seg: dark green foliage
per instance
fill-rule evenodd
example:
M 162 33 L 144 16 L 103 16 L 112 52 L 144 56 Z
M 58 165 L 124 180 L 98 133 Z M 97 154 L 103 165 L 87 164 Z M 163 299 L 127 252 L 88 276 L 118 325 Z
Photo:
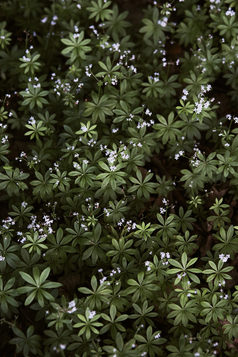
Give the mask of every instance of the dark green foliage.
M 2 0 L 0 6 L 0 205 L 0 356 L 38 357 L 167 356 L 171 357 L 222 356 L 236 357 L 238 353 L 238 277 L 237 264 L 238 230 L 237 202 L 238 192 L 238 74 L 237 37 L 238 33 L 237 2 L 231 0 L 209 1 L 140 1 L 136 5 L 131 1 L 85 0 L 11 0 Z

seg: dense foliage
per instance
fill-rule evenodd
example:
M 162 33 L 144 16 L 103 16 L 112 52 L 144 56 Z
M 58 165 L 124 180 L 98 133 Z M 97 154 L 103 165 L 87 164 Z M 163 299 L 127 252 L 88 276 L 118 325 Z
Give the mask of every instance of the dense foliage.
M 237 213 L 238 185 L 238 47 L 238 2 L 230 0 L 208 0 L 148 1 L 146 6 L 134 4 L 135 13 L 126 11 L 121 1 L 93 0 L 2 0 L 0 6 L 0 190 L 1 194 L 0 259 L 0 356 L 63 356 L 67 357 L 108 356 L 114 357 L 145 356 L 194 357 L 238 356 L 238 217 Z

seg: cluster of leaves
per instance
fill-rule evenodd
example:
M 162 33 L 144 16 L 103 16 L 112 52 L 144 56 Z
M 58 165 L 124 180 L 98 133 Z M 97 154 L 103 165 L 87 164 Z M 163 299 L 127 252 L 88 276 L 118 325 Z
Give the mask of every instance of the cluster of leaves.
M 105 0 L 6 1 L 0 3 L 0 162 L 1 221 L 0 230 L 0 352 L 3 357 L 9 355 L 50 357 L 55 356 L 152 356 L 187 357 L 238 356 L 238 282 L 237 275 L 238 221 L 236 213 L 238 193 L 238 120 L 237 111 L 238 76 L 237 36 L 238 32 L 237 3 L 231 0 L 209 1 L 187 0 L 161 4 L 155 1 L 143 9 L 142 20 L 134 17 L 133 26 L 128 20 L 128 12 L 120 9 L 116 2 Z

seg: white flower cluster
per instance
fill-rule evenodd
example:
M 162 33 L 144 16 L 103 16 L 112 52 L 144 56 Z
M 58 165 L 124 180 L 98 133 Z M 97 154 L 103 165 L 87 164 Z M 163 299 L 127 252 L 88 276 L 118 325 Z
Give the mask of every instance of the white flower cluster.
M 35 82 L 33 81 L 37 82 L 32 84 L 33 88 L 41 88 L 41 83 L 39 81 L 38 77 L 33 77 L 35 78 L 28 78 L 28 82 L 30 83 L 31 82 Z M 27 90 L 29 91 L 28 87 L 27 89 L 26 87 L 26 92 Z
M 131 141 L 128 143 L 134 147 L 143 147 L 143 144 L 140 142 L 136 143 L 132 141 Z
M 226 117 L 227 120 L 234 120 L 234 123 L 237 124 L 238 124 L 238 117 L 237 116 L 233 116 L 233 118 L 231 114 L 227 114 Z
M 181 278 L 186 276 L 186 275 L 185 271 L 183 274 L 177 274 L 177 276 L 180 280 Z
M 53 351 L 56 351 L 57 353 L 63 350 L 65 350 L 66 346 L 66 344 L 60 344 L 57 346 L 53 346 Z
M 7 230 L 12 226 L 15 225 L 16 222 L 15 221 L 12 217 L 8 217 L 4 220 L 3 218 L 2 223 L 2 227 Z
M 169 200 L 168 200 L 165 198 L 162 199 L 163 204 L 167 206 L 169 204 Z
M 202 97 L 201 97 L 199 102 L 195 102 L 195 106 L 194 111 L 196 114 L 200 114 L 201 113 L 203 109 L 208 109 L 210 105 L 210 101 L 209 100 L 205 101 L 206 100 Z
M 117 222 L 117 224 L 120 228 L 123 224 L 125 228 L 126 227 L 128 232 L 132 231 L 130 230 L 135 230 L 137 225 L 134 221 L 133 223 L 132 220 L 129 220 L 125 222 L 125 220 L 126 219 L 122 218 Z
M 115 165 L 111 165 L 110 167 L 109 165 L 110 171 L 116 171 L 116 169 L 117 169 Z
M 75 146 L 74 145 L 70 145 L 66 143 L 67 147 L 67 150 L 70 151 L 74 151 L 75 150 Z M 49 171 L 53 170 L 51 169 L 53 168 L 49 168 Z
M 20 59 L 25 62 L 30 62 L 31 61 L 30 52 L 27 48 L 25 52 L 26 55 L 22 55 L 24 56 Z
M 112 270 L 110 273 L 110 277 L 114 276 L 116 274 L 120 274 L 121 272 L 121 270 L 118 266 L 117 268 Z
M 151 265 L 150 267 L 151 263 L 150 261 L 145 261 L 146 270 L 149 271 L 151 270 Z
M 220 299 L 228 300 L 229 297 L 228 294 L 222 294 L 218 297 L 220 297 Z
M 114 52 L 121 52 L 120 47 L 120 43 L 113 43 L 109 49 L 109 51 Z
M 115 164 L 114 163 L 120 158 L 123 160 L 128 160 L 130 157 L 127 146 L 120 142 L 121 145 L 119 149 L 117 150 L 108 149 L 106 144 L 104 147 L 101 143 L 100 145 L 100 149 L 102 152 L 105 151 L 105 156 L 107 156 L 107 158 L 109 165 Z
M 129 114 L 129 117 L 125 119 L 127 120 L 125 121 L 130 121 L 128 122 L 132 121 L 133 117 L 134 119 L 134 115 L 133 114 Z
M 74 32 L 77 33 L 79 32 L 79 29 L 77 25 L 74 25 Z
M 5 129 L 7 128 L 7 124 L 0 123 L 0 128 Z M 13 116 L 12 115 L 11 111 L 9 114 L 9 117 Z
M 87 318 L 91 319 L 96 315 L 96 311 L 92 310 L 94 311 L 90 311 L 89 313 L 89 317 Z
M 92 138 L 93 139 L 88 140 L 88 141 L 87 145 L 91 147 L 95 146 L 97 142 L 97 141 Z
M 189 93 L 187 89 L 183 89 L 183 96 L 180 98 L 184 101 L 187 100 L 187 97 Z
M 107 208 L 104 208 L 104 213 L 106 216 L 107 218 L 110 214 L 110 213 Z
M 168 17 L 163 17 L 160 21 L 159 19 L 157 23 L 159 23 L 157 24 L 163 27 L 166 27 L 168 22 Z
M 107 277 L 105 276 L 103 276 L 103 278 L 99 280 L 101 286 L 107 279 Z
M 58 17 L 59 16 L 55 15 L 52 17 L 51 24 L 53 26 L 55 26 L 58 19 Z
M 51 80 L 54 81 L 53 91 L 59 96 L 64 93 L 70 93 L 72 89 L 72 85 L 68 82 L 61 82 L 63 81 L 59 78 L 56 79 L 56 75 L 57 74 L 53 73 L 51 75 Z M 77 83 L 77 85 L 75 89 L 76 93 L 78 93 L 84 85 L 82 82 L 78 83 L 78 78 L 76 78 L 72 81 L 75 83 Z
M 215 4 L 220 4 L 221 0 L 210 0 L 210 3 Z
M 142 128 L 146 126 L 149 127 L 153 125 L 154 124 L 154 120 L 151 120 L 148 122 L 141 120 L 139 123 L 138 121 L 137 128 L 138 129 Z
M 151 116 L 152 114 L 152 112 L 147 108 L 145 112 L 146 115 Z
M 127 63 L 130 61 L 130 62 L 135 60 L 135 55 L 131 53 L 131 51 L 130 50 L 126 50 L 122 52 L 121 53 L 121 49 L 120 51 L 120 55 L 119 60 L 116 64 L 117 65 L 128 67 L 126 68 L 130 70 L 134 73 L 137 73 L 137 68 L 132 64 Z M 117 44 L 114 44 L 114 52 L 116 47 L 117 48 L 118 48 Z
M 159 334 L 161 333 L 157 333 L 154 337 L 155 339 L 159 339 L 161 335 Z
M 236 14 L 236 13 L 232 8 L 228 8 L 228 9 L 225 14 L 227 16 L 235 16 Z
M 18 242 L 23 243 L 21 244 L 25 243 L 26 239 L 26 238 L 27 237 L 23 236 L 23 232 L 19 231 L 17 232 L 17 236 L 21 237 L 19 239 L 18 237 Z
M 39 238 L 43 238 L 47 237 L 48 234 L 52 234 L 54 232 L 52 226 L 54 220 L 52 219 L 47 215 L 43 215 L 43 221 L 37 222 L 37 216 L 33 215 L 30 218 L 32 223 L 28 224 L 27 229 L 31 229 L 35 232 L 38 232 L 39 234 Z
M 179 157 L 183 156 L 184 152 L 184 150 L 180 150 L 176 155 L 175 153 L 174 159 L 177 160 L 179 159 Z
M 40 163 L 41 161 L 37 155 L 37 154 L 33 156 L 32 159 L 33 163 L 36 164 Z
M 132 220 L 128 220 L 127 222 L 126 220 L 127 231 L 130 232 L 131 230 L 135 230 L 137 225 L 134 221 L 133 223 Z
M 169 264 L 168 260 L 170 257 L 170 253 L 168 252 L 160 252 L 160 256 L 162 261 L 162 265 L 167 265 Z
M 115 150 L 106 149 L 105 156 L 106 154 L 107 158 L 109 165 L 110 165 L 114 164 L 117 160 L 117 151 Z
M 92 64 L 87 65 L 89 66 L 85 66 L 85 72 L 86 76 L 91 77 L 92 73 L 91 72 Z
M 32 116 L 28 119 L 28 122 L 26 122 L 30 125 L 34 125 L 36 122 L 35 118 Z
M 103 43 L 100 43 L 100 47 L 103 49 L 110 47 L 110 45 L 108 41 L 104 41 Z
M 81 228 L 85 230 L 83 231 L 88 231 L 88 228 L 86 224 L 82 223 L 81 224 Z
M 190 158 L 190 163 L 192 167 L 198 167 L 200 163 L 200 161 L 197 156 L 198 153 L 202 154 L 201 153 L 201 152 L 199 148 L 197 148 L 196 144 L 194 147 L 194 151 L 195 151 L 191 159 Z
M 24 201 L 21 203 L 21 205 L 24 209 L 25 208 L 28 206 L 28 203 Z
M 111 85 L 116 86 L 118 82 L 118 80 L 116 76 L 114 75 L 115 76 L 108 75 L 109 80 L 110 78 L 110 83 Z M 103 83 L 106 85 L 108 85 L 108 82 Z
M 126 152 L 127 148 L 126 148 L 124 152 L 123 150 L 120 154 L 122 159 L 124 160 L 128 160 L 130 157 L 127 151 Z
M 97 270 L 99 271 L 97 272 L 101 273 L 103 277 L 99 280 L 100 284 L 100 285 L 104 284 L 105 281 L 107 281 L 106 284 L 106 285 L 110 285 L 111 284 L 109 280 L 108 282 L 107 279 L 107 277 L 103 275 L 103 269 L 101 268 Z M 118 267 L 114 269 L 110 272 L 109 276 L 112 277 L 117 274 L 121 273 L 121 269 Z M 114 283 L 117 285 L 118 285 L 118 282 Z
M 160 214 L 162 214 L 166 213 L 166 208 L 160 207 Z
M 230 254 L 224 255 L 223 253 L 219 255 L 219 259 L 223 262 L 225 262 L 223 263 L 227 262 L 230 257 Z
M 159 80 L 159 73 L 157 72 L 155 72 L 153 76 L 149 76 L 149 79 L 153 80 L 154 82 L 158 82 Z
M 99 38 L 99 33 L 97 29 L 96 29 L 94 25 L 92 25 L 88 27 L 93 31 L 93 32 L 96 37 Z
M 76 310 L 77 312 L 76 304 L 74 300 L 70 301 L 68 304 L 68 308 L 67 312 L 71 314 L 75 312 Z
M 73 166 L 76 170 L 80 170 L 81 168 L 82 167 L 78 164 L 80 163 L 74 162 L 73 161 Z
M 119 131 L 119 128 L 112 128 L 112 133 L 115 133 Z
M 119 227 L 122 226 L 125 221 L 124 217 L 123 219 L 122 217 L 117 223 L 117 224 Z
M 4 135 L 1 139 L 1 143 L 4 144 L 8 142 L 8 135 Z

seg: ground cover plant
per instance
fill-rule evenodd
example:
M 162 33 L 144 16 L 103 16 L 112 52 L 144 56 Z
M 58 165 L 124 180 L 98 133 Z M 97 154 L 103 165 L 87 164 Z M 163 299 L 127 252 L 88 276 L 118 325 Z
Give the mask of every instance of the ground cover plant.
M 230 0 L 129 1 L 85 0 L 2 0 L 0 6 L 0 197 L 1 202 L 0 219 L 0 356 L 63 356 L 67 357 L 108 356 L 152 356 L 187 357 L 238 356 L 238 215 L 237 210 L 238 188 L 238 27 L 237 2 Z

